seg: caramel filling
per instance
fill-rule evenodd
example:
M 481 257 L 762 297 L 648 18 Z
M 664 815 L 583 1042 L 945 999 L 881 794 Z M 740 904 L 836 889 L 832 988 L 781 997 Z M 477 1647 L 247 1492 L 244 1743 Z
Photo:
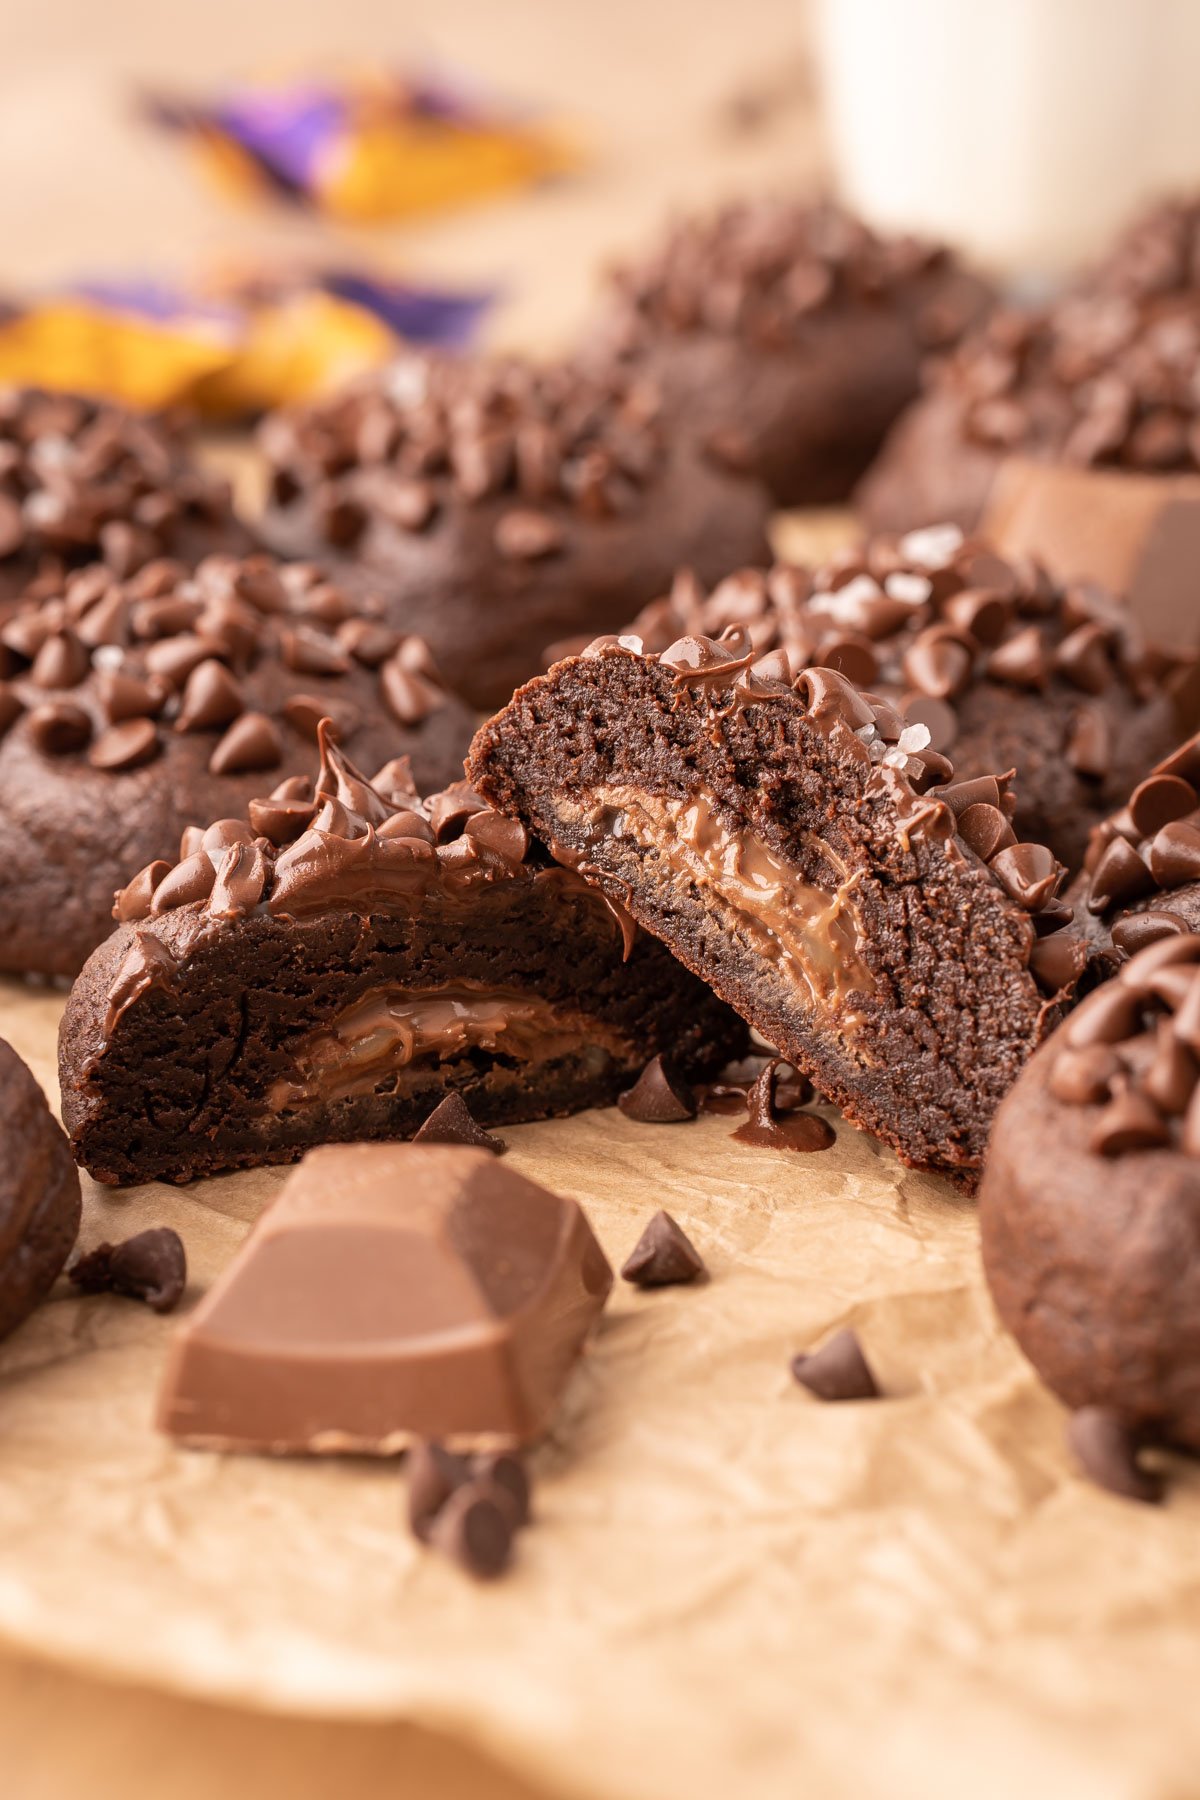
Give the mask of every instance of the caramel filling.
M 846 1003 L 852 995 L 874 994 L 878 985 L 863 956 L 864 933 L 854 896 L 860 876 L 837 867 L 838 883 L 831 889 L 811 884 L 755 834 L 725 826 L 704 798 L 676 799 L 626 787 L 596 789 L 595 807 L 577 819 L 600 835 L 631 839 L 693 883 L 706 905 L 735 933 L 804 987 L 812 1004 L 827 1010 L 842 1009 L 842 1025 L 853 1028 L 857 1016 Z M 821 855 L 836 865 L 832 851 L 822 842 Z
M 303 1038 L 295 1051 L 295 1076 L 275 1082 L 266 1097 L 273 1111 L 281 1112 L 316 1101 L 330 1102 L 373 1093 L 392 1077 L 398 1078 L 390 1091 L 401 1092 L 404 1074 L 418 1064 L 446 1063 L 478 1048 L 514 1063 L 546 1062 L 581 1053 L 598 1069 L 611 1059 L 627 1057 L 629 1048 L 616 1032 L 576 1010 L 557 1006 L 535 995 L 464 982 L 417 990 L 383 986 L 361 997 L 326 1025 Z

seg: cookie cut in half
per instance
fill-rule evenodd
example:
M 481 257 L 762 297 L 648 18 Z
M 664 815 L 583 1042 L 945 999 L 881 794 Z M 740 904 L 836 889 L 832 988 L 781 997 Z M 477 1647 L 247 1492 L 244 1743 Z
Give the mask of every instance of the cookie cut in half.
M 335 747 L 324 723 L 317 785 L 294 779 L 249 808 L 249 822 L 223 820 L 195 838 L 177 865 L 143 870 L 121 899 L 125 923 L 91 958 L 70 995 L 59 1042 L 64 1114 L 77 1159 L 101 1181 L 187 1180 L 219 1170 L 290 1160 L 322 1141 L 407 1137 L 453 1091 L 484 1126 L 545 1117 L 612 1102 L 655 1053 L 666 1051 L 687 1076 L 713 1074 L 746 1043 L 743 1023 L 652 939 L 636 933 L 628 917 L 576 874 L 555 865 L 517 822 L 498 816 L 462 784 L 424 800 L 410 787 L 404 765 L 390 765 L 370 784 Z
M 0 1040 L 0 1115 L 3 1137 L 0 1158 L 0 1338 L 18 1326 L 44 1297 L 63 1268 L 77 1236 L 81 1211 L 80 1182 L 64 1135 L 31 1071 L 7 1043 Z
M 948 1171 L 969 1187 L 977 1179 L 992 1115 L 1032 1050 L 1059 1017 L 1086 958 L 1055 895 L 1064 870 L 1047 848 L 1015 839 L 1008 777 L 956 782 L 950 761 L 928 748 L 928 732 L 831 670 L 809 669 L 796 676 L 780 651 L 757 660 L 750 635 L 735 627 L 718 639 L 685 637 L 659 655 L 644 652 L 638 638 L 604 639 L 526 686 L 476 737 L 468 764 L 472 780 L 497 809 L 521 820 L 563 861 L 615 897 L 853 1120 L 885 1140 L 912 1166 Z

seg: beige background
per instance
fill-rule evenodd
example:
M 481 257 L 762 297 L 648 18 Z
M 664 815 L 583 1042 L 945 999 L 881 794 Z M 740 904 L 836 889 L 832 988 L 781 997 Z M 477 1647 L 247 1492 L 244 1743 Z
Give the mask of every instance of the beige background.
M 223 254 L 352 252 L 431 276 L 499 284 L 507 300 L 494 325 L 499 338 L 542 346 L 565 337 L 583 316 L 595 269 L 613 249 L 642 242 L 666 208 L 763 181 L 810 178 L 816 157 L 801 0 L 739 0 L 737 7 L 672 0 L 440 0 L 436 7 L 392 0 L 4 0 L 0 92 L 0 292 L 87 274 L 190 269 Z M 335 235 L 283 214 L 232 210 L 198 181 L 180 146 L 161 142 L 133 123 L 130 102 L 142 83 L 187 87 L 265 65 L 410 55 L 443 57 L 513 93 L 546 103 L 577 124 L 594 152 L 590 169 L 570 184 L 401 230 Z M 197 1800 L 221 1792 L 318 1800 L 335 1791 L 362 1800 L 435 1796 L 440 1800 L 527 1800 L 533 1790 L 450 1740 L 404 1727 L 284 1722 L 83 1680 L 53 1669 L 0 1658 L 0 1765 L 5 1800 Z

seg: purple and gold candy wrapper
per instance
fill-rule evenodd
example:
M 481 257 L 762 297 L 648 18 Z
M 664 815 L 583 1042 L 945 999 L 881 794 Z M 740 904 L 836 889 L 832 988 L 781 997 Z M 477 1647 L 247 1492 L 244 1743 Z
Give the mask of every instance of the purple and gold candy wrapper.
M 380 222 L 453 207 L 568 172 L 578 164 L 579 152 L 559 129 L 496 104 L 455 81 L 412 77 L 379 70 L 348 73 L 341 77 L 243 85 L 222 96 L 196 102 L 161 96 L 149 96 L 144 107 L 151 120 L 190 139 L 210 173 L 241 196 L 286 200 L 350 222 Z
M 90 393 L 143 411 L 179 406 L 208 421 L 229 421 L 316 396 L 392 359 L 402 342 L 457 351 L 469 343 L 493 297 L 490 293 L 441 290 L 385 280 L 353 270 L 332 270 L 286 278 L 275 276 L 221 282 L 193 292 L 154 282 L 87 282 L 37 302 L 0 308 L 0 384 Z

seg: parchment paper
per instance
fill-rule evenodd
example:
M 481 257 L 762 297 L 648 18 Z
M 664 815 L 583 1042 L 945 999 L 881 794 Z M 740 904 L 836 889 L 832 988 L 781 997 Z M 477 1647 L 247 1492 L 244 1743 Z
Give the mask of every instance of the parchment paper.
M 1173 1800 L 1200 1792 L 1200 1469 L 1177 1464 L 1165 1508 L 1141 1508 L 1098 1493 L 1075 1477 L 1062 1446 L 1062 1416 L 996 1326 L 979 1272 L 973 1207 L 936 1180 L 914 1176 L 838 1120 L 836 1148 L 807 1158 L 735 1145 L 726 1118 L 649 1128 L 611 1111 L 507 1131 L 513 1166 L 581 1199 L 615 1264 L 662 1204 L 692 1233 L 713 1274 L 707 1286 L 641 1295 L 622 1284 L 535 1465 L 537 1517 L 508 1579 L 485 1588 L 414 1544 L 400 1522 L 402 1480 L 396 1464 L 224 1458 L 172 1449 L 149 1428 L 153 1396 L 173 1321 L 112 1299 L 57 1295 L 0 1350 L 0 1636 L 100 1673 L 279 1710 L 423 1720 L 485 1745 L 554 1794 L 619 1800 L 1047 1794 Z M 214 1279 L 283 1174 L 215 1179 L 188 1189 L 101 1190 L 87 1182 L 83 1243 L 168 1221 L 185 1237 L 192 1274 L 187 1305 Z M 857 1327 L 889 1395 L 881 1402 L 822 1407 L 792 1384 L 788 1358 L 846 1321 Z M 50 1087 L 59 998 L 10 986 L 0 991 L 0 1027 Z

